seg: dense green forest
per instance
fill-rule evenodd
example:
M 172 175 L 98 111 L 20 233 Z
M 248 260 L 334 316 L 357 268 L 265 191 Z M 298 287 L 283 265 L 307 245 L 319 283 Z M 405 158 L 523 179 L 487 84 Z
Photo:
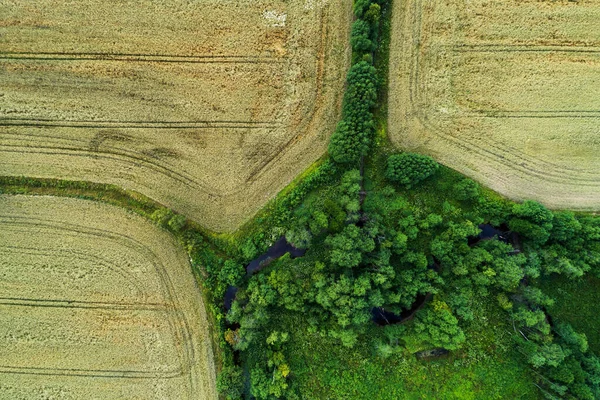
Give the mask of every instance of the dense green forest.
M 552 212 L 537 202 L 512 203 L 422 155 L 396 152 L 385 140 L 385 87 L 388 4 L 384 1 L 356 0 L 352 31 L 353 64 L 348 73 L 342 118 L 330 141 L 329 157 L 274 202 L 234 240 L 222 245 L 226 258 L 204 258 L 217 299 L 231 286 L 239 287 L 230 307 L 224 312 L 222 324 L 226 355 L 218 386 L 226 398 L 419 398 L 600 398 L 600 364 L 582 329 L 589 325 L 572 323 L 568 312 L 555 307 L 555 293 L 547 288 L 549 280 L 559 278 L 565 283 L 600 274 L 600 218 L 568 212 Z M 260 271 L 247 277 L 243 267 L 283 235 L 296 248 L 308 250 L 302 257 L 285 256 L 265 263 Z

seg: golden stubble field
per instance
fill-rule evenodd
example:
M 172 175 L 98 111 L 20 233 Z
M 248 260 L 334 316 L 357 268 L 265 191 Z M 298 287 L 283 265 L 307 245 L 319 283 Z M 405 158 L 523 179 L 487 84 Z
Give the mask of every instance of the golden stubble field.
M 441 162 L 480 181 L 495 190 L 514 199 L 534 199 L 554 208 L 593 210 L 600 208 L 600 6 L 599 0 L 568 1 L 500 0 L 443 1 L 397 0 L 394 7 L 390 67 L 389 130 L 392 141 L 400 147 L 433 155 Z
M 0 196 L 0 382 L 0 399 L 53 399 L 57 400 L 80 399 L 110 400 L 115 399 L 216 399 L 214 363 L 207 320 L 201 295 L 185 253 L 168 234 L 138 216 L 112 206 L 77 199 L 21 196 Z
M 72 179 L 117 184 L 140 192 L 196 220 L 214 231 L 231 231 L 236 229 L 296 176 L 325 152 L 328 139 L 338 119 L 349 57 L 348 40 L 352 3 L 344 0 L 169 0 L 88 0 L 73 2 L 54 0 L 13 0 L 0 3 L 0 175 Z

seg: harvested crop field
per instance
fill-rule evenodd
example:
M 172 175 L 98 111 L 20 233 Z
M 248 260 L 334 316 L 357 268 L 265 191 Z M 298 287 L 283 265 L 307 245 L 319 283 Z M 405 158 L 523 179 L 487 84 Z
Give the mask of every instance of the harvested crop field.
M 474 0 L 468 2 L 453 0 L 427 2 L 422 0 L 397 0 L 394 7 L 390 67 L 389 130 L 392 141 L 400 147 L 430 154 L 443 163 L 480 181 L 495 190 L 514 199 L 534 199 L 554 208 L 596 210 L 600 208 L 600 57 L 600 1 Z
M 0 196 L 0 340 L 0 399 L 216 399 L 214 365 L 204 305 L 185 252 L 179 248 L 170 235 L 137 216 L 115 207 L 77 199 L 18 196 Z
M 138 191 L 194 219 L 216 231 L 233 231 L 325 151 L 328 139 L 338 119 L 349 57 L 348 41 L 352 4 L 343 0 L 230 0 L 168 1 L 133 0 L 119 1 L 89 0 L 70 2 L 54 0 L 16 0 L 0 4 L 0 175 L 83 180 L 115 184 Z

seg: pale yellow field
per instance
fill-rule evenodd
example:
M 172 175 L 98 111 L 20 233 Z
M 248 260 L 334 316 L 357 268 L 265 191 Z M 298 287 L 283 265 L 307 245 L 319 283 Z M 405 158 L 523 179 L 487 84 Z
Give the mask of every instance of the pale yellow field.
M 170 235 L 141 218 L 116 207 L 77 199 L 21 196 L 0 196 L 0 348 L 0 399 L 95 399 L 100 400 L 123 399 L 216 399 L 214 362 L 204 305 L 185 252 L 179 248 Z
M 546 1 L 476 0 L 467 2 L 455 0 L 428 2 L 420 0 L 399 0 L 395 2 L 390 67 L 389 128 L 391 140 L 400 147 L 431 154 L 441 162 L 480 181 L 503 194 L 515 199 L 534 199 L 554 208 L 596 210 L 600 208 L 600 38 L 600 1 Z
M 343 0 L 240 0 L 158 1 L 142 0 L 120 1 L 90 0 L 69 3 L 56 0 L 16 0 L 0 3 L 0 174 L 90 181 L 115 184 L 138 191 L 194 219 L 215 231 L 231 231 L 237 228 L 303 170 L 322 155 L 339 116 L 346 68 L 349 62 L 348 39 L 352 4 Z

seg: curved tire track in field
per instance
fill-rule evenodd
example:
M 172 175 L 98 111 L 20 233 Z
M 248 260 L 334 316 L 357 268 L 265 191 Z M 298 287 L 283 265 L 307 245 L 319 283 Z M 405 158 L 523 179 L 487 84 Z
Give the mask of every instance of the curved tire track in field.
M 134 168 L 136 159 L 118 165 L 107 157 L 125 157 L 99 153 L 97 164 L 104 168 L 103 182 L 126 186 L 190 216 L 212 230 L 228 231 L 243 223 L 279 190 L 294 179 L 294 175 L 318 159 L 325 149 L 326 139 L 339 113 L 344 75 L 334 62 L 340 61 L 345 70 L 350 58 L 346 48 L 339 45 L 346 42 L 351 26 L 351 4 L 337 0 L 335 3 L 323 2 L 306 7 L 301 1 L 289 5 L 289 17 L 294 16 L 285 28 L 272 30 L 267 26 L 267 36 L 240 53 L 209 55 L 211 48 L 198 43 L 193 49 L 171 50 L 167 47 L 155 50 L 132 49 L 109 51 L 75 47 L 64 49 L 26 49 L 21 47 L 0 52 L 0 65 L 39 65 L 44 68 L 55 60 L 57 65 L 70 67 L 69 59 L 79 60 L 91 69 L 94 65 L 103 66 L 113 60 L 118 69 L 121 65 L 136 69 L 151 67 L 153 62 L 234 63 L 221 66 L 214 64 L 205 66 L 211 71 L 239 68 L 253 70 L 254 64 L 261 69 L 273 70 L 278 80 L 283 77 L 277 97 L 282 107 L 273 109 L 269 104 L 260 104 L 261 98 L 251 104 L 249 120 L 269 110 L 269 115 L 261 118 L 281 121 L 282 125 L 262 127 L 273 131 L 234 131 L 224 148 L 204 138 L 201 133 L 183 131 L 180 140 L 183 145 L 199 146 L 197 154 L 204 157 L 195 164 L 193 148 L 180 153 L 186 156 L 184 161 L 164 158 L 164 162 L 179 165 L 173 168 L 159 160 L 147 158 L 141 167 Z M 32 153 L 19 157 L 13 146 L 5 156 L 5 165 L 12 174 L 38 176 L 43 172 L 48 177 L 77 179 L 77 168 L 67 168 L 76 159 L 86 175 L 77 180 L 95 180 L 86 160 L 86 156 L 70 148 L 72 143 L 63 141 L 58 147 L 67 147 L 61 150 L 41 149 L 41 153 L 58 152 L 62 168 L 54 168 L 51 155 L 36 156 L 32 148 L 21 148 Z M 254 84 L 262 96 L 275 97 L 265 88 L 271 84 L 268 73 Z M 166 185 L 188 195 L 175 196 L 155 185 L 154 175 Z M 19 162 L 24 159 L 44 159 L 38 165 L 47 165 L 53 172 Z M 233 164 L 219 163 L 212 167 L 211 161 L 222 155 L 235 157 Z M 210 132 L 211 139 L 230 132 Z M 171 65 L 155 64 L 154 68 L 171 69 Z M 236 53 L 220 46 L 215 52 Z M 153 142 L 151 131 L 145 131 L 143 136 Z M 255 129 L 249 124 L 230 128 Z M 214 168 L 214 174 L 202 173 L 205 168 Z M 245 202 L 239 209 L 228 204 Z M 19 128 L 30 134 L 35 128 Z M 116 152 L 135 150 L 125 146 Z M 207 209 L 209 217 L 202 217 L 202 209 Z M 107 153 L 114 152 L 103 146 L 99 149 Z M 75 131 L 66 131 L 67 136 L 76 136 Z M 342 26 L 343 33 L 331 28 Z M 35 121 L 23 122 L 28 125 L 35 126 Z M 111 174 L 112 164 L 119 170 Z M 173 172 L 183 175 L 172 179 Z M 156 171 L 164 167 L 172 171 Z M 161 164 L 153 168 L 148 163 Z M 226 180 L 218 179 L 222 172 Z M 183 107 L 180 116 L 186 116 Z M 57 146 L 46 142 L 41 145 Z M 188 65 L 191 69 L 200 64 Z M 10 144 L 22 144 L 13 140 Z M 8 125 L 16 122 L 4 121 Z M 10 127 L 0 131 L 11 131 Z
M 186 121 L 103 121 L 89 120 L 75 121 L 38 118 L 12 118 L 0 117 L 0 127 L 43 127 L 105 129 L 107 128 L 120 129 L 266 129 L 271 130 L 283 127 L 283 123 L 276 121 L 246 121 L 224 120 Z M 65 61 L 78 60 L 183 63 L 203 63 L 280 64 L 287 62 L 288 57 L 236 55 L 208 55 L 192 56 L 156 54 L 96 53 L 91 52 L 79 53 L 67 53 L 45 52 L 38 53 L 22 52 L 0 52 L 0 60 L 16 60 Z M 217 198 L 235 195 L 247 190 L 244 187 L 223 191 L 169 164 L 147 156 L 140 152 L 131 151 L 115 146 L 105 146 L 112 151 L 97 151 L 92 154 L 93 158 L 116 159 L 112 156 L 132 159 L 128 162 L 134 166 L 139 163 L 188 187 L 197 189 Z M 299 133 L 270 152 L 270 156 L 263 160 L 249 175 L 246 182 L 252 182 L 266 168 L 283 155 L 288 147 L 298 140 L 303 133 Z M 0 145 L 0 151 L 35 154 L 32 148 L 40 149 L 39 153 L 84 157 L 89 157 L 84 154 L 71 154 L 67 152 L 85 152 L 84 149 L 52 146 L 28 146 L 22 150 L 2 150 L 1 147 L 17 147 L 8 145 Z M 54 138 L 50 136 L 22 134 L 16 135 L 12 136 L 22 136 Z M 322 82 L 323 70 L 318 71 L 317 83 Z M 324 49 L 319 49 L 319 57 L 324 58 Z M 57 149 L 63 152 L 41 151 Z M 75 139 L 61 138 L 63 140 L 79 141 Z M 10 133 L 0 133 L 0 137 L 4 135 L 10 135 Z M 311 120 L 315 113 L 316 108 L 312 111 Z M 321 94 L 321 89 L 319 84 L 319 97 Z M 321 25 L 325 24 L 322 18 Z
M 503 167 L 507 167 L 551 182 L 562 183 L 579 182 L 577 186 L 585 186 L 594 187 L 599 186 L 595 170 L 571 168 L 528 155 L 509 145 L 486 137 L 485 146 L 479 146 L 470 141 L 463 140 L 452 135 L 439 128 L 423 110 L 415 104 L 411 104 L 422 125 L 438 137 L 463 150 L 472 154 L 476 154 L 487 162 L 491 161 Z M 462 114 L 458 117 L 478 118 L 595 118 L 594 113 L 600 113 L 600 111 L 573 111 L 572 114 L 580 113 L 583 115 L 568 115 L 572 112 L 560 111 L 530 111 L 528 115 L 520 115 L 527 112 L 509 111 L 495 112 L 487 112 L 483 110 L 476 110 L 471 114 Z M 421 103 L 430 104 L 428 96 L 429 92 L 424 88 L 428 85 L 421 80 L 414 83 L 415 91 Z M 542 116 L 536 115 L 544 113 L 551 114 Z M 591 175 L 589 178 L 582 176 L 582 174 Z M 524 160 L 528 165 L 522 165 Z
M 226 191 L 216 192 L 214 187 L 194 176 L 169 163 L 147 155 L 140 151 L 128 150 L 124 148 L 103 143 L 101 148 L 92 152 L 86 148 L 89 141 L 79 139 L 40 134 L 0 132 L 0 137 L 11 137 L 11 141 L 27 141 L 31 138 L 45 138 L 47 143 L 52 141 L 71 142 L 82 145 L 82 147 L 50 145 L 43 146 L 39 144 L 31 145 L 22 145 L 0 144 L 0 152 L 74 156 L 75 157 L 99 158 L 126 163 L 134 167 L 142 166 L 161 174 L 179 183 L 191 188 L 198 189 L 218 198 L 236 195 L 248 189 L 241 187 Z M 252 182 L 269 166 L 284 156 L 287 149 L 302 137 L 304 133 L 299 133 L 269 153 L 272 155 L 264 159 L 249 175 L 246 182 Z M 242 126 L 204 127 L 209 128 L 256 129 L 277 129 L 282 124 L 275 124 L 259 126 L 249 124 Z M 119 128 L 111 125 L 91 127 L 86 125 L 69 127 L 75 128 L 79 127 L 107 129 L 105 128 Z M 39 124 L 30 124 L 31 128 L 42 129 Z M 154 129 L 165 129 L 165 126 L 148 126 Z M 142 126 L 128 126 L 129 129 L 146 128 Z M 178 126 L 173 126 L 172 129 L 188 129 Z M 9 124 L 4 126 L 13 126 L 17 127 L 22 125 Z M 189 129 L 201 129 L 192 125 Z M 0 119 L 0 126 L 2 126 L 2 119 Z M 52 125 L 45 128 L 51 129 Z
M 34 146 L 0 145 L 0 152 L 13 153 L 41 154 L 46 155 L 58 155 L 105 159 L 129 164 L 134 167 L 138 167 L 142 164 L 149 169 L 166 176 L 188 187 L 194 188 L 202 185 L 198 182 L 192 179 L 186 177 L 172 169 L 151 161 L 140 156 L 136 156 L 122 152 L 108 152 L 100 151 L 93 153 L 80 148 L 51 146 Z
M 151 157 L 141 151 L 128 150 L 121 147 L 103 143 L 101 148 L 92 151 L 88 150 L 89 141 L 84 139 L 71 138 L 40 134 L 0 132 L 0 137 L 11 137 L 11 141 L 23 141 L 28 142 L 30 138 L 44 138 L 46 143 L 55 141 L 60 142 L 72 142 L 76 144 L 81 144 L 81 147 L 50 145 L 43 146 L 39 144 L 29 145 L 22 145 L 0 144 L 0 152 L 74 156 L 75 157 L 99 158 L 126 163 L 134 167 L 142 166 L 165 176 L 190 188 L 198 189 L 218 198 L 231 196 L 247 190 L 244 186 L 227 191 L 217 192 L 213 186 L 188 173 L 174 165 L 156 157 Z M 266 159 L 249 175 L 248 182 L 260 172 L 283 155 L 285 150 L 298 136 L 281 145 L 276 150 L 271 152 L 272 156 Z M 276 122 L 268 125 L 258 126 L 249 124 L 244 126 L 206 127 L 205 128 L 265 129 L 271 130 L 282 126 Z M 108 125 L 95 127 L 85 126 L 67 126 L 74 128 L 81 127 L 105 129 L 117 127 Z M 165 129 L 165 126 L 156 127 L 150 126 L 150 128 Z M 33 123 L 31 127 L 38 128 L 41 126 Z M 185 129 L 175 125 L 172 129 Z M 143 126 L 126 128 L 144 128 Z M 21 125 L 4 125 L 8 126 L 23 126 Z M 198 127 L 188 127 L 192 129 L 198 129 Z M 2 126 L 2 119 L 0 119 L 0 126 Z
M 164 372 L 143 371 L 95 370 L 29 368 L 20 368 L 0 365 L 0 373 L 38 374 L 63 376 L 65 375 L 82 376 L 98 378 L 156 378 L 163 379 L 180 377 L 185 375 L 189 376 L 190 388 L 189 398 L 193 398 L 192 394 L 197 392 L 197 385 L 191 373 L 192 365 L 196 359 L 195 351 L 191 343 L 191 335 L 188 321 L 183 313 L 175 307 L 173 300 L 177 298 L 175 289 L 165 268 L 152 250 L 131 236 L 109 231 L 104 229 L 94 228 L 37 218 L 0 214 L 0 224 L 16 224 L 33 226 L 37 229 L 44 228 L 51 230 L 60 230 L 62 235 L 73 235 L 79 237 L 84 235 L 112 240 L 127 248 L 131 249 L 148 260 L 163 284 L 161 294 L 167 301 L 166 307 L 169 325 L 173 334 L 174 343 L 179 346 L 179 357 L 180 365 L 177 370 Z
M 119 275 L 132 286 L 141 298 L 148 296 L 146 292 L 138 283 L 134 276 L 124 268 L 100 256 L 86 253 L 75 250 L 70 250 L 68 256 L 76 256 L 78 260 L 93 261 L 96 266 L 100 266 L 109 269 Z M 33 254 L 57 257 L 58 258 L 68 258 L 62 252 L 49 248 L 34 248 L 22 246 L 8 246 L 0 244 L 0 254 L 3 248 L 8 249 L 13 252 L 17 251 L 26 252 L 26 254 Z M 14 227 L 20 227 L 21 225 L 15 223 Z M 6 229 L 5 225 L 2 229 Z
M 309 130 L 309 127 L 314 123 L 317 112 L 322 108 L 323 98 L 323 89 L 325 70 L 325 61 L 328 37 L 328 18 L 327 13 L 329 10 L 329 5 L 324 5 L 320 13 L 319 22 L 320 41 L 317 52 L 317 63 L 315 83 L 316 92 L 311 111 L 308 117 L 303 119 L 307 122 L 302 124 L 295 129 L 296 133 L 285 142 L 280 145 L 274 150 L 270 152 L 271 155 L 263 160 L 258 166 L 253 169 L 246 181 L 248 183 L 256 181 L 267 169 L 269 166 L 282 159 L 292 146 L 303 138 Z
M 44 138 L 46 142 L 70 142 L 81 147 L 60 145 L 50 146 L 43 146 L 38 144 L 22 146 L 18 145 L 0 144 L 0 152 L 61 155 L 111 160 L 128 164 L 134 167 L 143 166 L 190 188 L 202 190 L 216 197 L 225 197 L 241 192 L 245 188 L 235 189 L 227 192 L 215 193 L 213 187 L 199 180 L 194 176 L 181 170 L 176 166 L 155 157 L 151 157 L 141 151 L 128 150 L 121 147 L 102 143 L 102 149 L 89 150 L 89 140 L 40 134 L 0 132 L 0 136 L 11 137 L 11 141 L 22 141 L 29 142 L 30 138 Z
M 472 154 L 476 154 L 487 162 L 492 161 L 503 167 L 511 169 L 552 182 L 561 183 L 571 183 L 575 181 L 580 186 L 599 187 L 598 176 L 585 177 L 580 174 L 585 173 L 593 174 L 594 170 L 574 169 L 567 168 L 542 159 L 532 157 L 511 146 L 486 138 L 486 146 L 480 146 L 473 143 L 456 137 L 435 126 L 427 114 L 418 105 L 419 100 L 425 104 L 430 104 L 424 81 L 420 76 L 421 56 L 420 45 L 422 38 L 422 0 L 415 0 L 413 4 L 412 39 L 417 45 L 412 48 L 413 55 L 409 75 L 410 82 L 409 89 L 410 106 L 415 116 L 425 129 L 431 132 L 437 137 L 448 142 L 452 145 Z M 551 51 L 544 49 L 537 49 L 541 51 Z M 489 116 L 478 116 L 483 119 Z M 523 161 L 530 165 L 522 165 Z
M 504 168 L 508 168 L 555 183 L 569 183 L 574 181 L 578 182 L 578 186 L 584 186 L 595 187 L 599 186 L 597 177 L 594 170 L 578 169 L 555 164 L 546 160 L 530 156 L 511 146 L 489 138 L 485 138 L 485 145 L 480 146 L 469 141 L 458 138 L 448 133 L 436 125 L 427 113 L 413 103 L 412 106 L 422 126 L 441 139 L 462 150 L 471 154 L 475 154 L 487 162 L 492 162 Z M 419 86 L 428 86 L 421 81 L 414 83 L 419 101 L 425 104 L 430 104 L 427 91 Z M 470 115 L 460 115 L 461 117 L 482 118 L 494 118 L 493 116 L 479 114 Z M 496 116 L 495 118 L 509 118 L 511 116 Z M 581 174 L 592 175 L 588 178 Z M 528 165 L 523 165 L 524 161 Z M 496 170 L 501 171 L 501 167 Z

